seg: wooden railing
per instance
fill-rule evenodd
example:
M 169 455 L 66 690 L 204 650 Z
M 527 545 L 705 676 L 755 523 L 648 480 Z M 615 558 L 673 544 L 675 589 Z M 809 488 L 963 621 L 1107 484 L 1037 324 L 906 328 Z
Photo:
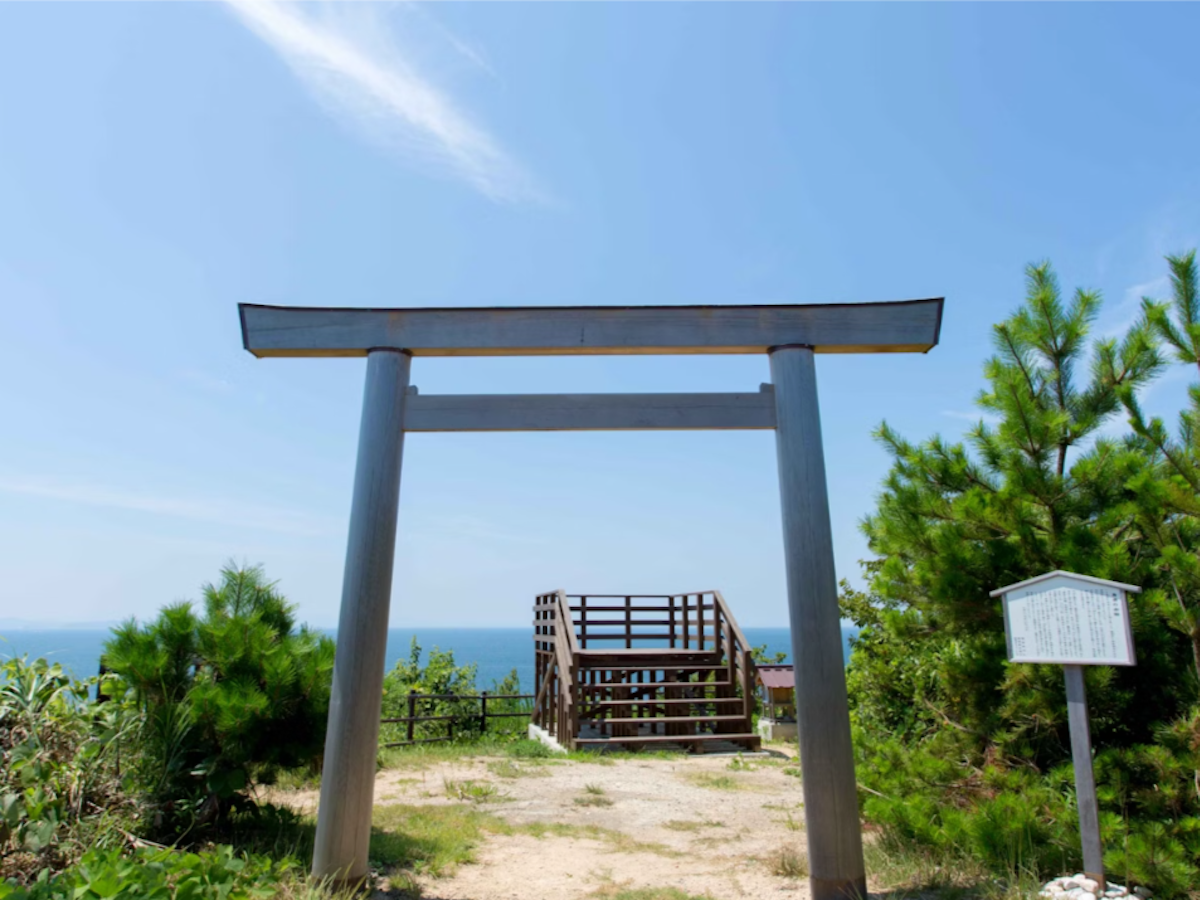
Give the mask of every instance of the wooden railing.
M 535 683 L 538 687 L 532 720 L 554 735 L 562 745 L 571 749 L 579 732 L 581 710 L 591 723 L 596 713 L 594 703 L 584 711 L 583 703 L 613 688 L 612 675 L 636 662 L 643 669 L 654 669 L 661 662 L 661 671 L 685 668 L 681 660 L 704 661 L 701 669 L 719 666 L 728 687 L 709 698 L 706 692 L 696 699 L 697 707 L 707 700 L 720 700 L 726 714 L 730 705 L 739 706 L 747 724 L 753 708 L 754 672 L 751 649 L 719 590 L 669 595 L 566 595 L 562 590 L 539 595 L 535 602 Z M 649 672 L 626 672 L 632 689 L 645 693 Z M 621 651 L 649 651 L 664 650 L 663 659 L 633 660 Z M 718 726 L 734 732 L 747 725 L 725 721 Z M 655 703 L 649 699 L 640 713 L 654 714 Z M 688 712 L 676 704 L 667 715 Z
M 724 623 L 725 642 L 722 648 L 729 667 L 730 681 L 740 687 L 743 704 L 743 712 L 747 722 L 751 720 L 753 709 L 755 686 L 755 667 L 753 661 L 751 645 L 747 641 L 738 623 L 731 613 L 721 593 L 715 590 L 712 592 L 717 610 L 717 620 Z
M 623 644 L 626 649 L 634 649 L 637 644 L 680 650 L 715 651 L 722 649 L 723 628 L 729 617 L 722 600 L 719 615 L 716 591 L 673 595 L 572 595 L 564 598 L 576 629 L 579 646 L 586 650 L 607 649 Z
M 559 735 L 564 746 L 571 747 L 573 740 L 561 736 L 578 734 L 578 717 L 574 686 L 577 682 L 580 648 L 573 629 L 564 592 L 560 590 L 538 596 L 535 602 L 534 637 L 535 643 L 535 682 L 538 686 L 532 719 L 552 734 Z
M 449 741 L 455 739 L 455 728 L 477 728 L 480 735 L 486 733 L 488 720 L 507 718 L 528 718 L 530 714 L 528 710 L 516 712 L 496 712 L 487 710 L 489 701 L 534 700 L 534 694 L 494 694 L 485 691 L 479 694 L 462 695 L 456 694 L 424 694 L 410 691 L 407 696 L 408 716 L 381 718 L 381 724 L 406 724 L 406 740 L 383 743 L 383 747 L 393 747 L 432 742 Z M 418 704 L 478 701 L 479 712 L 459 712 L 437 715 L 417 715 Z M 416 724 L 427 722 L 446 722 L 447 733 L 443 736 L 420 738 L 415 737 Z

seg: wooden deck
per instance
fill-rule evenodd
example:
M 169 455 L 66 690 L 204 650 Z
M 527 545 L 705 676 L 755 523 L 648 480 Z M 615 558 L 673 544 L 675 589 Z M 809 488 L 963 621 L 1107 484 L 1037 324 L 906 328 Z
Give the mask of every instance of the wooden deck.
M 537 596 L 534 608 L 536 695 L 533 719 L 567 748 L 614 746 L 678 746 L 702 753 L 707 747 L 757 749 L 761 741 L 752 728 L 754 669 L 749 646 L 719 591 L 671 595 L 570 595 L 557 591 Z

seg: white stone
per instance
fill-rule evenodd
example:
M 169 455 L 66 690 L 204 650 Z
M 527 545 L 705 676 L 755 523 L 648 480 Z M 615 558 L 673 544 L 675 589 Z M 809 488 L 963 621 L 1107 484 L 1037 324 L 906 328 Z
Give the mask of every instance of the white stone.
M 1094 892 L 1086 890 L 1082 890 L 1077 894 L 1078 900 L 1097 900 Z
M 1096 892 L 1099 886 L 1097 882 L 1093 879 L 1086 877 L 1080 880 L 1080 887 L 1082 887 L 1084 891 L 1092 893 Z
M 1153 896 L 1151 891 L 1147 888 L 1140 885 L 1134 888 L 1134 893 L 1139 897 L 1143 898 L 1143 900 L 1149 900 Z
M 1063 889 L 1069 891 L 1081 888 L 1081 886 L 1078 881 L 1073 878 L 1065 880 L 1062 884 Z

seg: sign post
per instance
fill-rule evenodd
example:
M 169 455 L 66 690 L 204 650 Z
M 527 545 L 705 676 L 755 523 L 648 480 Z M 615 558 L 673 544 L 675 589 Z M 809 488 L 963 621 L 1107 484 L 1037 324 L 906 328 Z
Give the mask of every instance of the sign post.
M 1126 594 L 1141 592 L 1139 587 L 1061 571 L 1056 571 L 993 591 L 990 596 L 1002 596 L 1009 661 L 1059 664 L 1064 667 L 1071 744 L 1075 776 L 1085 874 L 1099 883 L 1102 891 L 1105 885 L 1083 666 L 1088 665 L 1136 665 Z

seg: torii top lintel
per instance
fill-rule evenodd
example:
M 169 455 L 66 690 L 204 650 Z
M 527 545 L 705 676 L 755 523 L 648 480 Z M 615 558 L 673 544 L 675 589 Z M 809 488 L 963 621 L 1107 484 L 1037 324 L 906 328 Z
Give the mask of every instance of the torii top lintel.
M 239 304 L 244 347 L 257 357 L 360 357 L 375 349 L 403 349 L 415 356 L 623 355 L 635 354 L 762 354 L 779 345 L 806 345 L 821 353 L 926 352 L 938 343 L 944 299 L 934 299 L 854 304 L 653 306 L 573 306 L 463 308 L 361 308 L 289 307 Z

